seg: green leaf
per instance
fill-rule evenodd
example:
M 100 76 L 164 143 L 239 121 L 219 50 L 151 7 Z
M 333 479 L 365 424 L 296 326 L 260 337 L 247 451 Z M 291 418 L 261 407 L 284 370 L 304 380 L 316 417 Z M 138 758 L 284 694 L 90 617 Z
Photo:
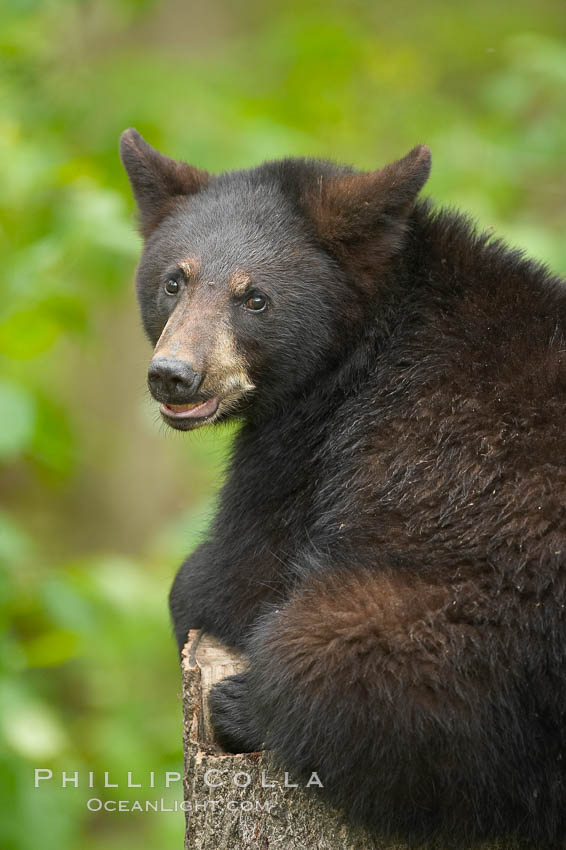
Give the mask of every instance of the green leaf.
M 16 311 L 11 314 L 0 325 L 0 351 L 9 357 L 19 360 L 25 360 L 35 357 L 50 348 L 60 332 L 61 327 L 54 317 L 40 305 L 28 309 Z
M 36 405 L 35 400 L 31 393 L 23 387 L 9 381 L 0 381 L 0 461 L 11 460 L 27 449 L 33 439 L 36 417 Z

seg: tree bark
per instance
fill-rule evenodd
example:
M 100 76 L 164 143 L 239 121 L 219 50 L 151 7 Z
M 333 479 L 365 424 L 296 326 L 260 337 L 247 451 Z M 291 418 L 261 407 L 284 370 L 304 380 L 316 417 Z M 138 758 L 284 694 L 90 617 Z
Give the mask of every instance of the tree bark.
M 274 766 L 268 752 L 234 755 L 223 752 L 214 744 L 208 711 L 208 692 L 214 683 L 245 668 L 245 660 L 224 647 L 214 639 L 199 632 L 191 632 L 183 653 L 182 665 L 183 675 L 184 748 L 185 764 L 184 791 L 186 814 L 185 850 L 343 850 L 405 850 L 404 845 L 387 843 L 369 835 L 365 830 L 349 825 L 342 813 L 328 806 L 320 797 L 320 787 L 285 787 L 294 781 Z

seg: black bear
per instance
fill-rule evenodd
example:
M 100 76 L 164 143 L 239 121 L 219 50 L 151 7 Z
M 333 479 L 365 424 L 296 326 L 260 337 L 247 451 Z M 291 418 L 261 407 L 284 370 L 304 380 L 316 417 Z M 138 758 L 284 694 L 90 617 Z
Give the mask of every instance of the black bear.
M 138 204 L 144 249 L 136 276 L 143 323 L 155 350 L 148 372 L 149 387 L 168 426 L 184 431 L 236 417 L 242 422 L 208 539 L 182 564 L 171 591 L 170 604 L 179 647 L 191 628 L 201 628 L 249 654 L 249 672 L 227 679 L 212 691 L 213 720 L 219 742 L 234 753 L 268 747 L 295 776 L 317 771 L 331 801 L 382 834 L 415 843 L 438 840 L 451 847 L 489 838 L 516 839 L 529 847 L 560 847 L 566 836 L 566 285 L 545 267 L 473 227 L 467 218 L 416 199 L 430 172 L 430 151 L 419 145 L 399 161 L 369 173 L 315 159 L 288 159 L 215 176 L 156 152 L 133 129 L 123 133 L 120 152 Z

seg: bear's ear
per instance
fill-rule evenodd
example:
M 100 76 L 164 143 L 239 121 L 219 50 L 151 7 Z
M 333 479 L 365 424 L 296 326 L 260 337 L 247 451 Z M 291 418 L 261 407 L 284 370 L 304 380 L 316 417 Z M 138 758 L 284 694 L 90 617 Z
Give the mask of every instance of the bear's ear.
M 143 236 L 147 237 L 167 213 L 171 200 L 176 197 L 190 195 L 199 191 L 208 183 L 209 174 L 183 162 L 176 161 L 160 153 L 149 145 L 135 129 L 128 129 L 123 132 L 120 139 L 120 156 L 130 181 L 139 212 L 140 229 Z
M 306 200 L 307 210 L 319 237 L 342 262 L 358 275 L 375 274 L 401 246 L 409 215 L 419 193 L 429 176 L 431 164 L 430 148 L 420 144 L 401 159 L 374 172 L 355 172 L 324 176 L 309 190 Z

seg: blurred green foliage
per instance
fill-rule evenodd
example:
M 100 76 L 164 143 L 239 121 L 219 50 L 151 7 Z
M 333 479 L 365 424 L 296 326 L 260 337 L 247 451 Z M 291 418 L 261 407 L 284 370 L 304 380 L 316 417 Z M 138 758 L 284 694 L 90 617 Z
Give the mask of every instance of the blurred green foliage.
M 144 391 L 145 365 L 150 355 L 138 325 L 131 283 L 139 246 L 128 188 L 116 154 L 119 131 L 132 124 L 166 152 L 212 170 L 245 166 L 284 154 L 323 155 L 372 169 L 422 141 L 431 145 L 434 161 L 430 190 L 439 200 L 465 209 L 565 273 L 566 23 L 561 1 L 455 4 L 445 1 L 274 3 L 213 1 L 206 4 L 128 0 L 15 0 L 0 5 L 0 255 L 0 479 L 4 504 L 0 516 L 0 806 L 0 845 L 7 850 L 41 847 L 45 850 L 182 847 L 182 814 L 92 814 L 84 806 L 88 796 L 181 798 L 181 789 L 162 789 L 163 771 L 182 769 L 178 666 L 168 623 L 165 597 L 176 566 L 203 534 L 231 433 L 199 433 L 186 439 L 162 431 Z M 60 788 L 54 783 L 33 789 L 33 767 L 112 774 L 121 789 Z M 156 771 L 156 792 L 124 789 L 127 770 L 140 782 Z

